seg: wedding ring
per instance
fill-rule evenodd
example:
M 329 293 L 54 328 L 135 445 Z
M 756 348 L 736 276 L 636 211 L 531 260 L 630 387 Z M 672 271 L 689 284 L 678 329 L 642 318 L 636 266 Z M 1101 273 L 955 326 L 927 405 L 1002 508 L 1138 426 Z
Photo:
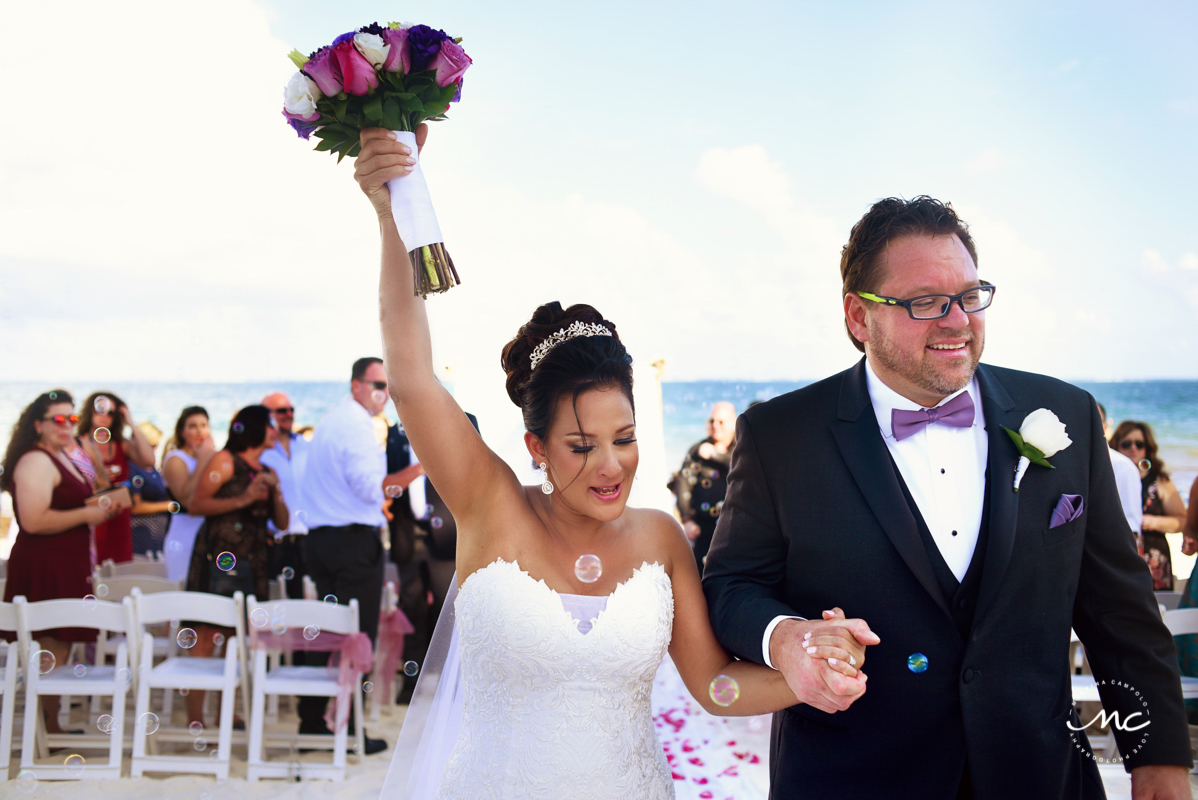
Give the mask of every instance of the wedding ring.
M 855 656 L 851 655 L 848 661 L 849 665 L 855 667 L 857 662 Z

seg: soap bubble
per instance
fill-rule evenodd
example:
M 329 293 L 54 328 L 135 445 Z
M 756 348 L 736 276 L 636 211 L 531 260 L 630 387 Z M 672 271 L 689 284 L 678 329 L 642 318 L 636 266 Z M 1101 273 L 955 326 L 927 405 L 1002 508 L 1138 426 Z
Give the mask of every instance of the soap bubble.
M 225 638 L 223 634 L 219 631 L 214 633 L 212 638 L 214 646 L 218 648 L 222 646 L 225 642 Z
M 135 488 L 141 488 L 144 484 L 144 479 L 140 475 L 136 475 L 131 478 L 131 485 Z
M 180 504 L 172 500 L 168 505 L 168 510 L 171 515 L 178 514 L 182 510 Z M 177 540 L 173 540 L 168 545 L 168 549 L 172 552 L 178 552 L 181 548 L 181 544 Z
M 701 481 L 701 485 L 703 489 L 708 489 L 712 488 L 712 481 L 706 478 Z
M 96 442 L 100 444 L 107 444 L 111 439 L 111 430 L 101 427 L 94 430 L 93 437 Z
M 270 621 L 271 632 L 279 636 L 285 634 L 288 629 L 285 618 L 283 617 L 276 617 Z
M 87 674 L 87 666 L 83 664 L 76 664 L 73 669 L 74 676 L 78 678 L 84 678 Z
M 303 635 L 306 640 L 311 641 L 316 639 L 320 634 L 320 630 L 318 626 L 314 625 L 308 625 L 303 630 Z
M 96 596 L 92 594 L 89 594 L 83 597 L 82 603 L 84 610 L 94 610 L 97 606 L 98 602 Z
M 98 499 L 97 504 L 100 509 L 105 510 L 109 509 L 112 505 L 112 501 L 110 497 L 105 494 Z
M 221 570 L 227 572 L 233 569 L 236 564 L 236 557 L 230 552 L 226 551 L 219 554 L 216 559 L 216 566 Z
M 707 502 L 700 503 L 700 511 L 707 512 L 711 508 L 711 504 Z
M 239 522 L 235 522 L 233 528 L 235 532 L 241 532 L 243 529 L 243 525 Z
M 384 494 L 390 498 L 395 498 L 400 496 L 403 491 L 402 487 L 393 484 L 384 487 Z
M 198 637 L 195 631 L 190 628 L 184 628 L 178 631 L 177 642 L 180 648 L 185 649 L 190 649 L 195 646 Z
M 289 567 L 284 567 L 281 573 L 283 578 L 288 581 L 292 580 L 295 576 L 295 572 L 292 567 L 288 566 Z
M 80 778 L 83 774 L 86 761 L 81 755 L 75 754 L 71 754 L 65 758 L 64 764 L 66 775 L 70 778 Z
M 99 598 L 103 598 L 107 596 L 109 592 L 109 587 L 105 584 L 102 583 L 95 586 L 95 593 Z
M 265 627 L 269 621 L 269 613 L 264 607 L 258 607 L 253 610 L 249 616 L 250 622 L 256 627 Z
M 240 434 L 244 432 L 244 424 L 240 422 L 237 422 L 232 425 L 232 432 L 235 434 Z
M 402 668 L 405 675 L 411 677 L 416 675 L 419 671 L 419 665 L 414 661 L 407 661 Z
M 157 715 L 151 712 L 147 712 L 140 715 L 137 720 L 137 732 L 149 735 L 155 733 L 159 728 L 159 719 Z
M 910 671 L 917 674 L 925 672 L 928 668 L 928 659 L 923 653 L 914 653 L 908 657 L 907 664 Z
M 198 737 L 200 738 L 196 738 L 193 744 L 194 749 L 198 752 L 202 752 L 206 749 L 208 745 L 207 741 L 202 737 Z
M 219 471 L 214 470 L 209 473 L 209 480 L 214 483 L 219 483 L 221 479 L 221 476 Z
M 327 594 L 323 599 L 324 602 L 328 604 L 334 605 L 338 603 L 336 596 L 332 594 Z
M 587 554 L 579 557 L 576 562 L 574 568 L 576 576 L 581 582 L 588 583 L 594 583 L 601 577 L 602 571 L 602 567 L 600 559 L 594 555 Z
M 711 473 L 711 479 L 714 480 L 718 480 L 721 474 L 717 471 L 713 470 Z
M 379 405 L 385 404 L 388 398 L 387 394 L 381 390 L 374 390 L 371 395 L 371 399 L 374 404 Z
M 1138 464 L 1139 468 L 1144 471 L 1151 471 L 1152 464 L 1150 460 L 1146 458 L 1139 460 Z
M 434 529 L 438 529 L 442 528 L 444 523 L 442 518 L 438 516 L 433 516 L 430 521 L 431 527 Z
M 93 406 L 96 414 L 105 415 L 109 414 L 112 410 L 112 401 L 107 396 L 101 395 L 95 399 Z
M 102 733 L 111 734 L 114 729 L 115 723 L 114 718 L 106 714 L 98 717 L 97 720 L 97 727 Z
M 363 692 L 367 694 L 373 692 L 374 686 L 372 682 L 366 680 L 362 687 Z
M 433 514 L 435 510 L 435 506 L 431 504 L 426 504 L 424 516 L 429 516 Z
M 199 721 L 191 721 L 188 726 L 189 733 L 194 736 L 199 736 L 203 730 L 203 724 Z
M 709 695 L 713 702 L 722 707 L 728 707 L 739 698 L 740 690 L 737 681 L 732 677 L 720 674 L 709 684 Z
M 34 772 L 28 769 L 19 771 L 15 784 L 18 791 L 24 794 L 29 794 L 35 790 L 37 783 L 37 778 Z
M 764 730 L 766 726 L 766 720 L 761 716 L 755 716 L 747 718 L 746 725 L 748 731 L 756 733 Z
M 121 473 L 121 466 L 114 464 L 108 466 L 108 471 L 114 478 Z
M 56 660 L 54 654 L 46 650 L 39 650 L 34 655 L 32 661 L 38 665 L 38 671 L 39 675 L 44 675 L 52 671 L 56 665 Z
M 115 676 L 117 680 L 122 683 L 127 687 L 131 685 L 133 676 L 131 670 L 128 668 L 122 668 L 117 671 Z
M 182 697 L 188 696 L 190 690 L 187 688 L 182 688 L 178 690 L 178 694 Z

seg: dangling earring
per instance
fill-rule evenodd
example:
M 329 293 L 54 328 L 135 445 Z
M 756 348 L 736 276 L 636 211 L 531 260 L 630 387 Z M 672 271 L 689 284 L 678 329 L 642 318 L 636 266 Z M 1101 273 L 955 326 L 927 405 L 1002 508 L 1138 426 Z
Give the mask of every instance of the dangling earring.
M 554 487 L 548 476 L 546 462 L 541 462 L 539 466 L 543 480 L 541 487 L 542 492 L 547 495 L 552 493 L 554 491 Z

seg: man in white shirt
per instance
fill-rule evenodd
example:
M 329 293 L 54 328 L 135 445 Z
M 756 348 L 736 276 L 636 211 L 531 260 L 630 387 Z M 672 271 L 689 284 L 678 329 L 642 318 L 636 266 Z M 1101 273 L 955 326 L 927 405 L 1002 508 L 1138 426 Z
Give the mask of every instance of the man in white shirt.
M 360 630 L 375 639 L 380 611 L 385 559 L 381 530 L 387 521 L 383 512 L 384 484 L 389 479 L 385 453 L 375 434 L 373 416 L 382 412 L 388 400 L 386 373 L 381 359 L 369 357 L 356 360 L 351 371 L 351 395 L 338 402 L 319 422 L 309 446 L 300 491 L 306 510 L 305 564 L 321 598 L 332 596 L 341 604 L 358 599 Z M 328 698 L 304 697 L 299 701 L 300 733 L 327 733 L 323 717 Z M 387 748 L 384 740 L 366 739 L 367 755 Z
M 880 200 L 854 227 L 841 259 L 843 310 L 850 339 L 866 357 L 840 374 L 750 408 L 740 418 L 725 501 L 702 578 L 715 634 L 736 656 L 779 668 L 801 703 L 775 715 L 771 747 L 771 797 L 918 798 L 922 800 L 1103 797 L 1102 781 L 1072 702 L 1068 653 L 1071 626 L 1085 644 L 1105 708 L 1129 719 L 1151 712 L 1151 737 L 1133 726 L 1113 726 L 1137 800 L 1189 797 L 1190 746 L 1173 641 L 1156 608 L 1146 565 L 1138 556 L 1120 508 L 1094 399 L 1080 389 L 1043 376 L 979 364 L 985 339 L 985 312 L 997 290 L 978 276 L 973 238 L 951 207 L 928 197 Z M 1016 484 L 1021 452 L 1012 436 L 1040 408 L 1054 414 L 1072 441 L 1054 443 L 1029 431 L 1026 438 L 1043 449 Z M 845 676 L 808 652 L 836 641 L 822 634 L 836 626 L 870 647 L 863 657 L 842 650 Z
M 261 404 L 269 409 L 277 427 L 278 434 L 275 446 L 261 453 L 261 462 L 275 471 L 283 497 L 291 513 L 287 531 L 278 531 L 270 522 L 267 527 L 275 537 L 275 545 L 271 550 L 271 576 L 280 574 L 289 566 L 294 574 L 288 582 L 288 596 L 299 596 L 305 571 L 301 536 L 307 533 L 307 507 L 302 498 L 300 487 L 307 461 L 308 441 L 294 431 L 295 409 L 288 396 L 281 392 L 273 392 L 262 399 Z
M 1138 536 L 1141 531 L 1143 516 L 1142 482 L 1138 466 L 1125 455 L 1112 447 L 1108 447 L 1120 500 L 1125 517 L 1132 532 Z M 1111 424 L 1101 403 L 1096 404 L 1103 422 L 1104 437 L 1109 441 L 1112 430 Z

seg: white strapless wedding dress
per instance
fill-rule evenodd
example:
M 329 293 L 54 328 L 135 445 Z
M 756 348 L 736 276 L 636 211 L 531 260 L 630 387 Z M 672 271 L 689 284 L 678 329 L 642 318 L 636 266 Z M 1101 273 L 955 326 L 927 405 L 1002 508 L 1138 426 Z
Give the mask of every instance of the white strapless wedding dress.
M 483 800 L 517 798 L 565 800 L 666 799 L 675 797 L 671 772 L 655 732 L 651 703 L 654 677 L 672 636 L 673 600 L 671 581 L 660 564 L 644 564 L 624 583 L 619 585 L 586 634 L 563 605 L 563 597 L 513 564 L 499 560 L 467 577 L 456 600 L 463 694 L 461 730 L 441 778 L 436 800 Z

